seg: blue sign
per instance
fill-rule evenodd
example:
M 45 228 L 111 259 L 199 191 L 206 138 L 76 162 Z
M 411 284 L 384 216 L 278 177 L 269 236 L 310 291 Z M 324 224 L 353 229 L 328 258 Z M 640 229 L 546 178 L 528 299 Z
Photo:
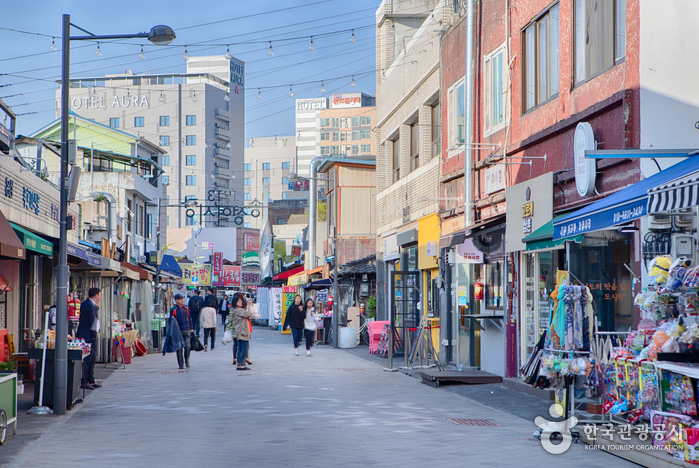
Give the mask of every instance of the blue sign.
M 319 302 L 327 302 L 328 295 L 328 291 L 327 289 L 323 289 L 318 291 L 317 300 Z
M 645 216 L 647 212 L 647 199 L 646 197 L 620 205 L 614 206 L 604 210 L 596 212 L 559 224 L 554 224 L 554 231 L 553 240 L 556 240 L 576 235 L 608 228 L 616 225 L 625 223 Z

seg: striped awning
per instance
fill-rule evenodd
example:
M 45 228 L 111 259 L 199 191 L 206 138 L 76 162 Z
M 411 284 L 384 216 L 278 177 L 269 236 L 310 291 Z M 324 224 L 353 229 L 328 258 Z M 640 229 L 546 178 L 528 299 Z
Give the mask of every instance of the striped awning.
M 699 205 L 699 171 L 697 171 L 676 179 L 672 181 L 649 190 L 648 191 L 648 201 L 647 214 L 655 214 L 690 208 Z

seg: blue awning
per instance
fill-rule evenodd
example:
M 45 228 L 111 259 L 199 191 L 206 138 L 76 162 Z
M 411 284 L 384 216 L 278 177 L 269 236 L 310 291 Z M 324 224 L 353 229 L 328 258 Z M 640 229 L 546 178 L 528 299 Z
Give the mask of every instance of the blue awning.
M 640 218 L 647 214 L 648 190 L 688 174 L 697 170 L 699 163 L 699 157 L 692 156 L 656 174 L 638 182 L 622 190 L 589 205 L 554 222 L 554 240 L 604 229 Z M 622 149 L 618 157 L 624 157 Z
M 166 272 L 171 273 L 177 275 L 181 277 L 182 275 L 182 269 L 172 255 L 163 255 L 160 267 L 160 269 Z
M 314 281 L 304 286 L 304 289 L 325 289 L 331 287 L 333 283 L 332 280 L 328 279 L 322 279 L 320 280 Z

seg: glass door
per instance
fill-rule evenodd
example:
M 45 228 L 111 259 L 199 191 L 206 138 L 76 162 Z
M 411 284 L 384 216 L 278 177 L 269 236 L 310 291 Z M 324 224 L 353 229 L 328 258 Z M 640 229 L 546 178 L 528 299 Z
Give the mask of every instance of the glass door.
M 550 319 L 552 303 L 550 295 L 555 286 L 557 263 L 559 251 L 549 251 L 536 253 L 526 253 L 522 255 L 522 265 L 523 291 L 521 308 L 522 316 L 520 332 L 521 338 L 520 365 L 524 364 L 531 354 L 543 331 L 547 329 Z

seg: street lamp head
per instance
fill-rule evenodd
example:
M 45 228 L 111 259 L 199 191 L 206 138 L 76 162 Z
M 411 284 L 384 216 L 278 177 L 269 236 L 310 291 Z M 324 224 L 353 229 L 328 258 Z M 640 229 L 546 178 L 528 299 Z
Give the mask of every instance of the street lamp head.
M 171 43 L 177 36 L 171 27 L 164 25 L 157 25 L 152 28 L 148 36 L 149 41 L 156 45 L 167 45 Z
M 295 181 L 298 180 L 298 176 L 297 174 L 293 172 L 289 172 L 286 176 L 287 180 L 291 181 Z

